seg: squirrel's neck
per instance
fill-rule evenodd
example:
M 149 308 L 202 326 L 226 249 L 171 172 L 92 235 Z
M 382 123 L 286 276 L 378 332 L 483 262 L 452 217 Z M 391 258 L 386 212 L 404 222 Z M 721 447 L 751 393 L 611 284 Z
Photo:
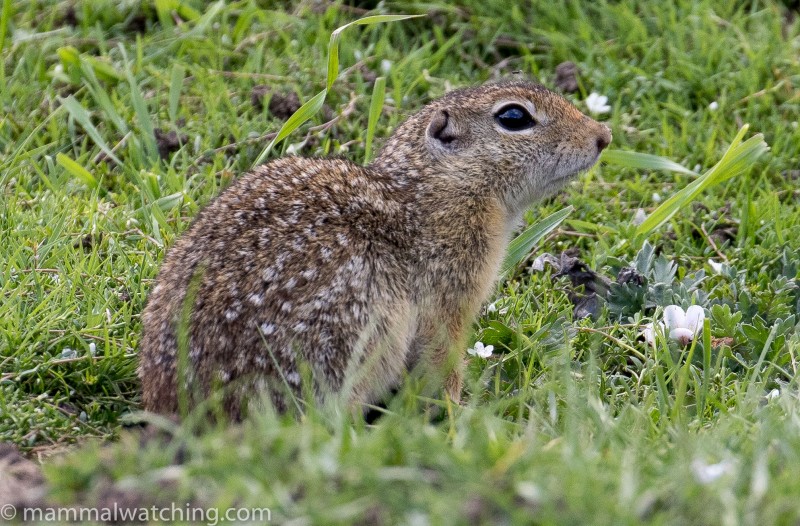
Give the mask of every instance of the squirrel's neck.
M 416 188 L 420 198 L 430 195 L 434 200 L 451 199 L 458 201 L 468 198 L 498 198 L 501 190 L 493 187 L 493 182 L 500 179 L 484 173 L 473 173 L 479 168 L 466 162 L 460 163 L 447 159 L 437 158 L 430 154 L 424 140 L 424 132 L 418 131 L 419 126 L 414 123 L 415 116 L 404 124 L 392 135 L 369 167 L 374 170 L 397 181 L 406 183 L 410 186 Z
M 411 200 L 415 235 L 409 262 L 413 265 L 411 275 L 426 277 L 413 285 L 413 294 L 416 300 L 433 306 L 436 313 L 441 309 L 453 309 L 452 298 L 466 298 L 458 308 L 472 315 L 491 291 L 516 219 L 510 214 L 497 189 L 490 186 L 494 178 L 489 174 L 475 172 L 480 167 L 433 158 L 424 142 L 424 132 L 413 133 L 419 126 L 400 127 L 386 144 L 369 168 L 401 184 L 407 191 L 406 198 Z

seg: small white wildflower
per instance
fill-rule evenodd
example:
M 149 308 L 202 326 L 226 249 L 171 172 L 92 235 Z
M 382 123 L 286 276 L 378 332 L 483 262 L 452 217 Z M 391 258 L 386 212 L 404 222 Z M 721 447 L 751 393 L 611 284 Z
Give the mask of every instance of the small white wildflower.
M 776 388 L 772 390 L 764 397 L 768 400 L 772 400 L 776 399 L 781 395 L 780 390 Z
M 701 163 L 700 165 L 699 163 L 695 165 L 693 169 L 694 172 L 699 172 L 702 168 Z
M 57 74 L 62 74 L 64 71 L 63 65 L 61 64 L 56 64 L 54 67 L 54 73 Z
M 634 215 L 632 222 L 633 225 L 638 226 L 642 224 L 646 220 L 647 216 L 646 212 L 641 208 L 639 208 Z
M 722 274 L 723 264 L 721 263 L 716 262 L 711 259 L 708 259 L 708 263 L 711 267 L 715 274 Z
M 308 137 L 302 141 L 295 143 L 289 145 L 286 150 L 286 155 L 296 155 L 304 148 L 308 141 Z
M 608 97 L 604 95 L 600 95 L 592 91 L 585 100 L 586 105 L 588 109 L 591 113 L 596 114 L 608 113 L 612 108 L 607 104 L 608 100 Z
M 532 482 L 524 481 L 518 483 L 516 486 L 517 494 L 530 503 L 540 503 L 543 498 L 543 493 L 540 487 Z
M 662 199 L 659 193 L 654 193 L 653 192 L 652 197 L 653 202 L 658 203 L 659 203 L 663 200 Z
M 430 526 L 430 520 L 428 515 L 421 511 L 416 510 L 410 512 L 406 514 L 405 519 L 405 523 L 409 526 Z
M 719 105 L 717 101 L 712 101 L 709 105 L 708 107 L 710 111 L 715 111 L 718 109 Z
M 669 331 L 669 335 L 670 339 L 677 341 L 684 346 L 688 345 L 693 340 L 694 334 L 692 331 L 687 328 L 679 327 Z
M 92 356 L 95 356 L 96 354 L 96 345 L 94 342 L 90 342 L 89 345 L 89 351 Z
M 502 306 L 502 299 L 499 299 L 486 306 L 486 313 L 489 314 L 497 313 L 501 315 L 506 315 L 510 307 L 504 306 L 506 307 Z
M 653 323 L 649 323 L 644 326 L 642 333 L 641 333 L 647 343 L 652 346 L 656 345 L 655 335 L 656 337 L 656 329 L 664 327 L 662 322 L 656 325 Z
M 380 67 L 381 71 L 384 75 L 388 75 L 391 70 L 392 65 L 391 61 L 387 59 L 383 59 L 381 62 Z
M 696 335 L 702 330 L 705 314 L 702 307 L 695 305 L 691 306 L 685 311 L 680 307 L 676 305 L 668 305 L 664 311 L 664 323 L 671 339 L 679 341 L 682 345 L 686 345 L 691 342 Z
M 670 339 L 677 341 L 684 346 L 692 342 L 695 336 L 702 330 L 705 317 L 704 309 L 697 305 L 690 306 L 685 312 L 680 306 L 674 305 L 670 305 L 665 308 L 664 312 L 663 321 L 656 323 L 650 323 L 644 326 L 642 335 L 647 343 L 653 346 L 655 345 L 655 336 L 657 331 L 668 335 Z
M 483 342 L 476 342 L 473 347 L 467 350 L 468 355 L 477 356 L 483 358 L 487 358 L 492 355 L 493 349 L 493 345 L 484 346 Z
M 715 481 L 725 475 L 733 472 L 735 467 L 733 462 L 729 460 L 724 460 L 714 464 L 706 464 L 703 460 L 696 459 L 692 461 L 691 467 L 697 481 L 703 484 L 709 484 Z

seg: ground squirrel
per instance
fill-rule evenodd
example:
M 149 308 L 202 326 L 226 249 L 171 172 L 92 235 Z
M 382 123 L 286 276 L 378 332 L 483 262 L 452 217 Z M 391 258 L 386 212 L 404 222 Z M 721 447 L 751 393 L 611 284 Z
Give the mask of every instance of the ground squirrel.
M 144 312 L 139 371 L 144 409 L 164 413 L 176 413 L 179 403 L 178 377 L 188 392 L 201 397 L 220 387 L 226 412 L 238 419 L 247 402 L 263 391 L 279 409 L 286 408 L 288 391 L 301 392 L 302 378 L 311 377 L 312 390 L 320 399 L 336 393 L 354 404 L 374 403 L 399 383 L 407 372 L 420 363 L 426 370 L 441 370 L 447 395 L 458 401 L 462 385 L 460 369 L 467 333 L 480 307 L 492 291 L 510 236 L 531 203 L 563 186 L 571 177 L 593 165 L 612 138 L 609 128 L 583 115 L 570 103 L 540 85 L 516 81 L 455 90 L 434 101 L 400 125 L 371 164 L 362 167 L 344 159 L 280 158 L 243 175 L 203 210 L 167 255 Z

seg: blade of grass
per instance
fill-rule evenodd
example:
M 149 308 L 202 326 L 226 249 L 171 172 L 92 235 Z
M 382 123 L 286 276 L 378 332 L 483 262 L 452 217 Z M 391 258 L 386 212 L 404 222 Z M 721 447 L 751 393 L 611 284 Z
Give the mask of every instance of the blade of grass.
M 506 257 L 501 268 L 500 275 L 504 277 L 508 275 L 530 252 L 533 247 L 545 236 L 559 226 L 574 209 L 571 205 L 546 217 L 532 225 L 513 240 L 509 245 Z
M 4 54 L 6 37 L 8 32 L 8 27 L 10 23 L 11 11 L 11 0 L 4 0 L 2 8 L 2 16 L 0 16 L 0 55 L 5 56 Z M 0 85 L 5 86 L 5 62 L 0 63 Z M 0 90 L 0 92 L 5 93 L 5 90 Z
M 761 376 L 761 367 L 765 360 L 767 354 L 771 349 L 774 341 L 777 335 L 779 324 L 774 324 L 770 331 L 756 363 L 751 369 L 746 382 L 746 392 L 749 399 L 757 395 L 757 391 L 761 388 L 757 383 Z
M 65 70 L 69 73 L 69 77 L 76 82 L 80 79 L 82 70 L 85 66 L 92 70 L 94 75 L 98 76 L 107 82 L 114 83 L 125 79 L 112 65 L 94 57 L 80 53 L 78 49 L 72 46 L 65 46 L 58 49 L 57 53 Z
M 80 180 L 85 184 L 91 188 L 95 188 L 99 185 L 97 179 L 87 170 L 77 162 L 65 154 L 63 153 L 58 153 L 56 157 L 56 162 L 71 174 Z
M 672 411 L 672 419 L 679 422 L 685 414 L 684 409 L 684 403 L 691 374 L 692 368 L 692 358 L 698 341 L 696 337 L 692 343 L 682 365 L 678 361 L 678 367 L 675 373 L 677 377 L 677 385 L 675 393 L 675 399 Z
M 709 392 L 709 381 L 711 374 L 711 340 L 710 319 L 704 319 L 703 334 L 703 367 L 702 384 L 697 388 L 698 408 L 697 415 L 700 420 L 704 421 L 705 408 Z
M 123 164 L 114 153 L 102 137 L 96 127 L 92 124 L 87 110 L 71 95 L 66 98 L 60 98 L 58 99 L 61 104 L 69 113 L 81 126 L 100 149 L 112 160 L 119 165 Z
M 174 124 L 177 119 L 177 110 L 184 79 L 185 71 L 182 65 L 175 63 L 172 68 L 170 82 L 168 100 L 168 114 L 170 119 Z
M 125 74 L 130 88 L 131 96 L 131 103 L 133 107 L 141 133 L 140 136 L 143 142 L 149 161 L 154 162 L 158 157 L 158 152 L 155 140 L 155 136 L 153 124 L 148 109 L 141 92 L 132 72 L 132 66 L 127 57 L 124 47 L 120 43 L 119 47 L 125 64 Z
M 741 129 L 723 156 L 718 163 L 695 180 L 666 200 L 641 223 L 633 236 L 637 239 L 642 239 L 671 219 L 679 210 L 687 206 L 702 192 L 715 185 L 735 177 L 748 168 L 763 154 L 769 149 L 760 133 L 741 143 L 741 141 L 748 128 L 746 124 Z
M 261 164 L 275 145 L 289 135 L 304 123 L 313 117 L 322 107 L 328 90 L 323 90 L 301 106 L 283 125 L 276 136 L 261 153 L 256 159 L 254 165 Z
M 654 155 L 637 152 L 617 150 L 605 150 L 601 156 L 601 161 L 618 166 L 641 169 L 660 170 L 683 173 L 689 175 L 697 175 L 697 173 L 677 163 L 666 158 Z
M 425 15 L 377 15 L 363 18 L 347 24 L 336 29 L 331 35 L 328 48 L 328 71 L 326 88 L 304 104 L 285 122 L 274 139 L 265 147 L 255 160 L 254 166 L 262 163 L 269 154 L 273 147 L 316 114 L 321 108 L 329 90 L 338 76 L 339 58 L 339 42 L 342 32 L 350 26 L 359 25 L 366 25 L 403 20 Z
M 386 77 L 377 77 L 375 81 L 373 89 L 368 120 L 368 124 L 365 149 L 365 163 L 371 162 L 372 152 L 372 147 L 377 121 L 381 114 L 385 98 L 385 93 Z
M 129 130 L 125 121 L 116 110 L 109 96 L 100 84 L 96 76 L 93 68 L 85 61 L 80 58 L 80 65 L 83 76 L 83 83 L 87 88 L 94 99 L 121 134 L 126 134 Z
M 203 35 L 225 5 L 224 0 L 220 0 L 211 5 L 211 7 L 202 15 L 190 7 L 184 2 L 179 3 L 187 10 L 184 12 L 179 12 L 180 15 L 190 20 L 194 21 L 196 20 L 195 26 L 186 34 L 186 37 L 198 37 Z
M 375 15 L 362 18 L 344 25 L 333 31 L 330 38 L 328 49 L 328 64 L 326 88 L 329 90 L 338 76 L 339 64 L 339 42 L 341 35 L 347 28 L 357 25 L 369 25 L 388 22 L 399 21 L 426 15 Z

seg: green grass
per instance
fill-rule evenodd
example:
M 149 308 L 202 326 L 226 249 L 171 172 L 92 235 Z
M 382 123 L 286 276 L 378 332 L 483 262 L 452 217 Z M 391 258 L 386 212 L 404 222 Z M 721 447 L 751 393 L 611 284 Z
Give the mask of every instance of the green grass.
M 77 451 L 45 465 L 54 500 L 95 504 L 111 486 L 138 493 L 142 502 L 193 502 L 207 506 L 270 507 L 275 523 L 542 524 L 794 524 L 800 520 L 800 400 L 797 387 L 800 224 L 800 90 L 800 23 L 781 2 L 539 1 L 523 8 L 503 2 L 463 2 L 460 6 L 386 3 L 376 14 L 432 12 L 427 17 L 348 29 L 339 40 L 340 77 L 331 85 L 326 78 L 330 33 L 367 13 L 331 4 L 262 8 L 255 2 L 4 2 L 11 12 L 0 24 L 3 64 L 0 94 L 0 437 L 36 454 L 77 442 Z M 340 155 L 362 163 L 404 117 L 451 86 L 471 85 L 517 70 L 553 86 L 556 65 L 569 59 L 581 70 L 577 106 L 591 91 L 607 95 L 613 111 L 602 117 L 614 130 L 613 148 L 662 156 L 701 174 L 717 163 L 743 124 L 763 136 L 771 151 L 737 177 L 708 190 L 646 237 L 658 256 L 642 267 L 651 287 L 645 298 L 619 286 L 596 320 L 574 320 L 566 280 L 521 266 L 497 287 L 495 309 L 487 309 L 476 323 L 474 339 L 496 345 L 490 359 L 470 358 L 464 408 L 421 397 L 413 378 L 372 427 L 339 408 L 309 408 L 301 421 L 266 414 L 227 430 L 164 426 L 167 440 L 141 441 L 119 421 L 138 408 L 136 361 L 142 309 L 164 252 L 208 200 L 257 160 L 284 122 L 250 103 L 252 87 L 267 83 L 277 94 L 296 93 L 304 103 L 326 88 L 326 110 L 268 152 L 271 159 L 291 147 L 304 155 Z M 571 204 L 575 211 L 535 249 L 555 254 L 573 247 L 590 267 L 612 278 L 646 246 L 632 221 L 639 207 L 649 212 L 695 179 L 692 174 L 603 164 L 528 214 L 532 223 Z M 639 329 L 669 303 L 706 306 L 708 330 L 690 351 L 662 341 L 653 349 L 638 339 Z M 162 158 L 154 130 L 178 135 L 176 148 Z M 373 77 L 386 77 L 383 105 L 373 99 Z M 717 275 L 708 259 L 728 264 Z

